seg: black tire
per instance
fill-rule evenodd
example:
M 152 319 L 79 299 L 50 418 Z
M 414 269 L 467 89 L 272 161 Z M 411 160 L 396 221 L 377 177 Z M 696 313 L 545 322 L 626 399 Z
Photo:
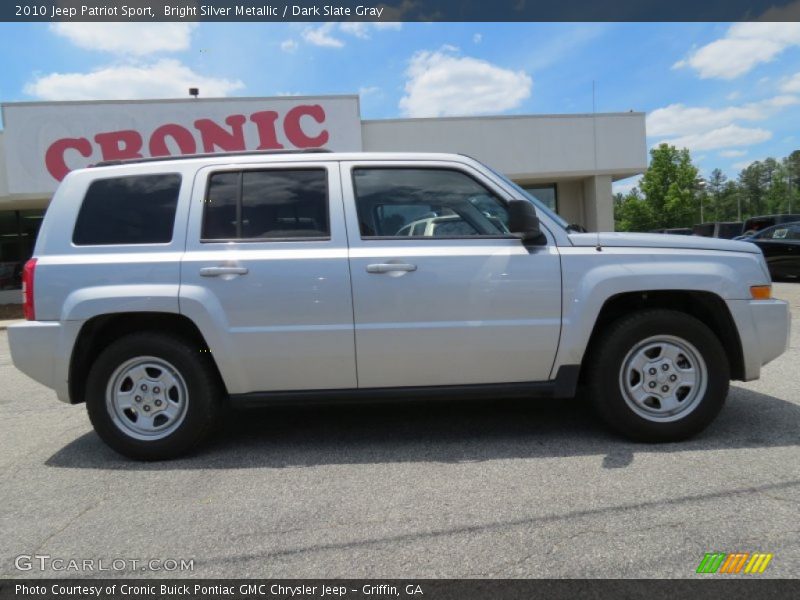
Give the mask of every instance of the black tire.
M 605 329 L 591 348 L 587 378 L 594 407 L 606 423 L 618 432 L 631 439 L 644 442 L 669 442 L 682 440 L 697 434 L 708 426 L 723 407 L 729 389 L 730 367 L 726 354 L 716 335 L 702 322 L 687 314 L 670 310 L 652 309 L 637 312 L 614 322 Z M 676 408 L 673 416 L 662 415 L 676 420 L 660 420 L 657 414 L 645 417 L 635 411 L 646 412 L 650 407 L 635 407 L 635 399 L 626 400 L 622 370 L 626 357 L 644 341 L 663 335 L 686 342 L 695 348 L 705 365 L 706 383 L 704 394 L 699 392 L 703 388 L 698 385 L 698 392 L 685 407 Z M 662 407 L 655 396 L 644 401 L 651 403 L 654 413 Z M 648 388 L 654 376 L 645 374 Z M 646 390 L 643 379 L 641 389 Z
M 96 432 L 105 443 L 120 454 L 133 459 L 147 461 L 171 459 L 180 456 L 202 444 L 213 431 L 221 416 L 223 389 L 217 372 L 210 355 L 199 347 L 181 338 L 154 332 L 142 332 L 123 336 L 104 349 L 91 367 L 88 377 L 86 391 L 86 402 L 88 414 Z M 138 439 L 115 423 L 107 398 L 107 390 L 111 383 L 111 379 L 118 367 L 138 357 L 154 357 L 172 365 L 185 384 L 185 408 L 181 408 L 182 420 L 171 433 L 158 439 Z

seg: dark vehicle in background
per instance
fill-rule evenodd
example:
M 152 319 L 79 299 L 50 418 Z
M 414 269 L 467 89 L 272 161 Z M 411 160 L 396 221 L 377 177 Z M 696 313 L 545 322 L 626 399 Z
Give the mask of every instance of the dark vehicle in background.
M 744 223 L 739 221 L 740 222 L 719 222 L 715 224 L 715 237 L 723 239 L 731 239 L 742 234 Z
M 800 221 L 800 214 L 781 214 L 779 215 L 767 215 L 752 217 L 746 220 L 742 230 L 742 235 L 733 239 L 743 239 L 751 236 L 758 232 L 778 224 Z
M 731 239 L 742 234 L 743 226 L 743 222 L 709 222 L 692 226 L 692 234 L 705 237 L 712 237 L 724 239 Z
M 692 229 L 688 228 L 661 228 L 648 231 L 651 233 L 656 233 L 678 235 L 692 235 Z
M 800 278 L 800 221 L 789 223 L 781 223 L 765 229 L 750 237 L 744 238 L 745 241 L 749 241 L 760 247 L 765 257 L 772 279 L 790 278 L 795 279 Z
M 700 224 L 695 224 L 691 230 L 693 235 L 705 237 L 714 237 L 714 231 L 715 225 L 712 221 Z

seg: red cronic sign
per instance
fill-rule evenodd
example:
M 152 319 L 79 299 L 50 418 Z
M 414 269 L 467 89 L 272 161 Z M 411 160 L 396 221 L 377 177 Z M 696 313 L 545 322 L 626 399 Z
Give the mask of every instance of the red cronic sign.
M 54 179 L 61 181 L 71 170 L 67 164 L 68 154 L 75 153 L 86 158 L 99 154 L 103 160 L 118 160 L 140 158 L 146 156 L 157 157 L 174 155 L 169 146 L 177 148 L 180 154 L 210 153 L 222 151 L 279 150 L 287 147 L 278 139 L 281 133 L 291 146 L 299 149 L 324 147 L 329 141 L 329 131 L 324 128 L 308 133 L 304 128 L 304 116 L 323 126 L 326 121 L 326 110 L 319 104 L 300 104 L 290 109 L 283 115 L 273 110 L 264 110 L 246 114 L 229 114 L 222 122 L 209 118 L 195 119 L 191 128 L 172 122 L 165 122 L 149 133 L 134 129 L 124 129 L 100 132 L 90 137 L 66 137 L 58 139 L 49 145 L 45 152 L 45 163 L 47 170 Z M 255 132 L 257 143 L 256 148 L 248 147 L 246 133 L 248 127 Z

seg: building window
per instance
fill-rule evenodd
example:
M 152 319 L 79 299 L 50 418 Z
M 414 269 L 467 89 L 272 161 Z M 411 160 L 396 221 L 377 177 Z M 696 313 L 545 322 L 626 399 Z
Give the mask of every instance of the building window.
M 32 255 L 36 239 L 44 212 L 43 210 L 24 210 L 22 211 L 0 211 L 0 291 L 20 289 L 22 266 Z
M 522 184 L 519 186 L 532 195 L 549 208 L 555 212 L 558 212 L 557 191 L 556 184 Z

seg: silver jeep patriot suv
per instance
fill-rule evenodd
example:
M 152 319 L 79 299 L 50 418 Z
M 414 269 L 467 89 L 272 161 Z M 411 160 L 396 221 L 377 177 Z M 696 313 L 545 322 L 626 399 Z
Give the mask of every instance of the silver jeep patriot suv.
M 60 401 L 85 404 L 98 435 L 115 450 L 136 459 L 169 459 L 197 446 L 213 429 L 225 405 L 446 395 L 458 397 L 569 397 L 581 383 L 606 423 L 625 435 L 645 442 L 679 440 L 701 431 L 723 407 L 730 379 L 751 380 L 789 345 L 788 304 L 772 298 L 770 278 L 761 251 L 753 244 L 707 238 L 643 234 L 579 233 L 509 180 L 476 161 L 456 154 L 288 153 L 236 154 L 130 161 L 74 171 L 63 180 L 47 212 L 35 250 L 23 273 L 26 321 L 8 328 L 13 363 L 35 380 L 54 389 Z

